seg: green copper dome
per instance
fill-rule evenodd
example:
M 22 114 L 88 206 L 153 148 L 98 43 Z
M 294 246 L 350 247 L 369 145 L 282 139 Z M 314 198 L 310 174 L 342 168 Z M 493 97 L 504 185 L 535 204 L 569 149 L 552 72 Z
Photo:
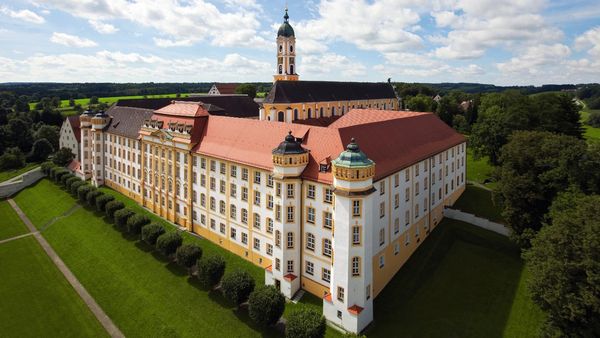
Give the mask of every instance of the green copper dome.
M 289 23 L 289 17 L 287 8 L 286 7 L 284 18 L 284 22 L 280 27 L 278 31 L 278 38 L 279 36 L 286 37 L 295 37 L 295 35 L 294 31 L 292 27 Z
M 338 167 L 351 168 L 363 168 L 371 166 L 375 163 L 367 157 L 360 149 L 354 138 L 352 138 L 350 144 L 348 144 L 347 149 L 340 154 L 337 159 L 333 160 L 332 163 Z

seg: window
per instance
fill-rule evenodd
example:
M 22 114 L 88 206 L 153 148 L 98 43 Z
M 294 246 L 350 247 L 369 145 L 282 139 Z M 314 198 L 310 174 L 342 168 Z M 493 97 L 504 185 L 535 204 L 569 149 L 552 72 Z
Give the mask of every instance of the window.
M 353 217 L 360 217 L 361 215 L 361 201 L 359 200 L 353 200 L 353 206 L 352 213 Z
M 267 179 L 267 187 L 273 187 L 273 176 L 270 174 L 268 174 Z
M 339 286 L 337 288 L 337 299 L 342 302 L 344 301 L 344 288 Z
M 353 257 L 352 260 L 352 276 L 360 276 L 360 257 Z
M 408 167 L 405 171 L 405 180 L 407 183 L 410 179 L 410 170 Z
M 385 182 L 383 181 L 381 182 L 380 183 L 380 195 L 383 195 L 385 192 Z
M 290 222 L 294 222 L 294 207 L 292 206 L 288 206 L 287 209 L 287 222 L 292 223 Z
M 323 248 L 322 253 L 324 256 L 331 257 L 332 255 L 332 245 L 331 240 L 327 239 L 324 239 L 323 242 Z
M 281 245 L 281 234 L 279 230 L 275 231 L 275 245 L 278 247 L 282 246 Z
M 210 171 L 215 172 L 216 168 L 216 162 L 213 160 L 211 160 L 210 163 Z
M 294 271 L 294 261 L 292 260 L 288 260 L 287 263 L 287 272 L 289 273 L 293 273 Z
M 236 206 L 233 204 L 231 204 L 230 207 L 230 218 L 234 220 L 237 218 L 236 214 L 237 214 Z
M 332 214 L 333 213 L 329 212 L 325 211 L 323 214 L 323 226 L 328 229 L 331 229 L 333 225 Z
M 267 194 L 267 209 L 272 210 L 273 208 L 274 203 L 273 196 L 269 194 L 268 196 Z
M 242 233 L 242 237 L 241 240 L 243 244 L 247 244 L 248 242 L 248 235 L 246 233 Z
M 397 187 L 399 186 L 399 174 L 395 174 L 394 177 L 394 186 Z
M 379 217 L 382 218 L 385 216 L 385 202 L 381 202 L 380 204 Z
M 294 248 L 294 233 L 292 232 L 288 232 L 287 235 L 287 248 L 290 249 Z
M 397 209 L 399 208 L 399 201 L 400 199 L 399 194 L 395 194 L 394 199 L 394 208 Z
M 418 218 L 419 216 L 419 204 L 416 204 L 415 207 L 415 217 Z
M 287 198 L 294 198 L 294 184 L 287 184 Z
M 237 166 L 233 165 L 232 165 L 230 169 L 230 176 L 234 178 L 238 177 L 237 176 Z
M 211 229 L 215 230 L 216 228 L 216 221 L 213 219 L 210 220 L 210 225 Z
M 405 200 L 407 203 L 410 199 L 410 188 L 406 188 L 405 193 Z
M 273 252 L 273 246 L 271 244 L 267 244 L 267 250 L 266 248 L 267 255 L 272 256 Z
M 322 280 L 329 283 L 330 282 L 331 274 L 330 270 L 326 269 L 327 268 L 322 268 L 322 277 L 321 275 Z
M 305 268 L 305 272 L 310 275 L 312 276 L 314 273 L 314 264 L 312 262 L 306 261 Z
M 280 205 L 276 205 L 275 212 L 275 217 L 277 221 L 281 221 L 281 207 Z
M 355 245 L 360 245 L 361 243 L 361 227 L 356 225 L 352 227 L 352 244 Z
M 255 171 L 254 174 L 254 183 L 256 184 L 260 184 L 261 182 L 261 173 L 257 171 Z
M 215 178 L 211 177 L 210 180 L 210 190 L 215 191 L 216 187 L 216 182 Z
M 385 230 L 383 227 L 379 232 L 379 245 L 382 246 L 385 244 Z
M 254 228 L 259 229 L 260 229 L 261 222 L 261 218 L 259 214 L 258 213 L 254 213 L 253 216 L 253 224 Z
M 313 251 L 315 250 L 315 236 L 311 233 L 307 233 L 306 242 L 306 249 Z
M 261 200 L 261 195 L 259 191 L 254 191 L 254 205 L 259 206 L 260 206 Z
M 237 186 L 233 183 L 231 183 L 230 186 L 230 195 L 232 198 L 236 198 L 237 194 Z
M 385 257 L 386 256 L 382 255 L 380 256 L 379 257 L 379 268 L 383 268 L 385 264 Z
M 210 200 L 210 209 L 213 211 L 215 211 L 216 207 L 216 201 L 214 197 L 211 197 Z
M 242 201 L 248 201 L 248 189 L 246 187 L 242 187 L 242 195 L 241 197 Z
M 418 196 L 419 194 L 419 189 L 420 191 L 419 186 L 419 182 L 416 182 L 415 185 L 415 195 Z
M 254 244 L 253 246 L 255 250 L 260 250 L 260 239 L 256 238 L 254 238 Z
M 200 185 L 203 187 L 207 186 L 206 185 L 206 176 L 203 174 L 201 174 L 201 176 Z
M 400 220 L 397 216 L 397 218 L 395 218 L 394 225 L 394 234 L 398 234 L 400 229 Z
M 241 221 L 243 224 L 247 224 L 247 221 L 248 213 L 246 209 L 242 208 L 241 211 Z
M 278 271 L 280 271 L 280 259 L 278 258 L 276 258 L 275 263 L 275 269 Z
M 371 288 L 369 284 L 366 288 L 366 300 L 369 300 L 371 296 Z
M 222 223 L 220 223 L 220 231 L 222 234 L 226 234 L 226 225 Z
M 313 224 L 315 223 L 315 209 L 311 207 L 307 207 L 307 222 Z
M 307 198 L 314 199 L 315 199 L 315 186 L 313 185 L 308 185 L 307 190 Z
M 405 225 L 408 226 L 410 222 L 410 212 L 408 209 L 405 213 Z
M 394 245 L 394 255 L 398 255 L 400 251 L 400 245 L 397 241 Z
M 224 163 L 220 163 L 220 173 L 224 175 L 226 174 L 226 164 Z
M 427 190 L 428 184 L 428 177 L 425 177 L 424 182 L 424 190 Z
M 235 241 L 236 237 L 236 230 L 235 228 L 231 228 L 230 231 L 230 238 L 234 239 Z
M 220 213 L 223 215 L 227 214 L 226 213 L 226 205 L 224 201 L 220 201 Z
M 242 168 L 242 180 L 244 181 L 248 181 L 248 169 L 246 168 Z
M 327 188 L 325 188 L 324 201 L 326 203 L 332 204 L 331 203 L 333 202 L 333 191 L 331 189 Z

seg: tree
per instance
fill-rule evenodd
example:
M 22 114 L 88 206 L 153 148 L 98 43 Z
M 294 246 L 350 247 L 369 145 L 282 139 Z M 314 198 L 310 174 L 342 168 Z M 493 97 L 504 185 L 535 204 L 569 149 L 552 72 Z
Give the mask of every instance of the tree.
M 587 151 L 587 146 L 585 142 L 574 137 L 546 132 L 526 131 L 520 131 L 513 134 L 508 142 L 502 149 L 500 160 L 498 191 L 504 207 L 503 215 L 512 229 L 515 237 L 520 244 L 527 247 L 530 240 L 540 228 L 544 216 L 547 212 L 550 204 L 557 194 L 572 185 L 579 187 L 583 186 L 581 170 Z
M 288 316 L 286 325 L 285 334 L 287 338 L 320 338 L 325 336 L 326 326 L 325 318 L 315 310 L 307 308 L 301 308 L 295 311 L 294 311 Z
M 586 123 L 587 124 L 591 126 L 596 128 L 600 128 L 600 111 L 594 111 L 590 113 Z
M 579 138 L 583 138 L 583 132 L 581 122 L 581 118 L 578 107 L 571 97 L 565 94 L 549 93 L 542 93 L 531 97 L 532 105 L 535 109 L 534 125 L 536 125 L 535 130 L 546 131 L 565 134 Z
M 539 232 L 537 237 L 532 240 L 532 246 L 524 255 L 531 276 L 528 285 L 534 301 L 549 315 L 545 330 L 547 336 L 584 337 L 600 337 L 600 207 L 600 196 L 583 194 L 570 191 L 558 196 L 550 208 L 549 221 Z
M 161 254 L 167 257 L 171 257 L 182 244 L 183 240 L 180 234 L 176 232 L 168 232 L 159 236 L 156 241 L 156 247 Z
M 248 272 L 240 270 L 236 270 L 225 275 L 221 282 L 221 290 L 225 298 L 237 306 L 247 301 L 255 286 L 255 282 L 252 276 Z
M 184 244 L 177 248 L 176 255 L 176 260 L 179 265 L 188 269 L 188 273 L 191 274 L 193 266 L 195 266 L 197 262 L 202 256 L 202 249 L 198 246 L 194 244 Z
M 77 193 L 78 199 L 82 202 L 86 202 L 87 195 L 93 188 L 93 187 L 87 184 L 84 184 L 77 189 Z
M 55 164 L 61 166 L 65 166 L 71 162 L 74 158 L 75 157 L 71 150 L 71 149 L 64 147 L 60 149 L 53 155 L 52 160 Z
M 133 214 L 127 221 L 127 230 L 130 234 L 134 234 L 139 235 L 141 232 L 142 227 L 150 223 L 150 219 L 147 216 L 139 214 Z
M 59 149 L 60 128 L 56 126 L 46 125 L 41 125 L 34 134 L 35 140 L 45 139 L 49 141 L 53 148 L 54 149 Z
M 75 100 L 72 98 L 70 98 L 69 101 L 69 106 L 71 107 L 75 107 Z
M 63 175 L 61 178 L 60 183 L 64 186 L 66 187 L 67 185 L 67 181 L 72 178 L 76 177 L 76 176 L 70 173 L 69 174 Z
M 48 157 L 48 156 L 54 152 L 54 150 L 50 142 L 44 138 L 43 138 L 34 142 L 32 150 L 29 154 L 28 159 L 31 162 L 38 162 L 45 161 Z
M 453 96 L 445 95 L 439 102 L 435 111 L 436 115 L 449 126 L 452 126 L 453 116 L 459 113 L 459 104 Z
M 241 84 L 235 89 L 235 93 L 238 94 L 245 94 L 249 96 L 250 98 L 255 99 L 257 90 L 255 85 L 251 84 Z
M 47 161 L 41 164 L 41 169 L 44 174 L 48 175 L 50 171 L 50 169 L 54 168 L 56 166 L 53 162 L 49 161 Z
M 220 255 L 214 255 L 198 260 L 197 264 L 198 272 L 197 276 L 201 283 L 203 285 L 208 288 L 214 288 L 220 281 L 224 273 L 225 269 L 225 261 Z
M 89 104 L 93 105 L 94 104 L 98 104 L 99 102 L 99 100 L 97 96 L 92 96 L 90 99 Z
M 144 225 L 142 228 L 141 236 L 143 241 L 144 241 L 148 244 L 153 246 L 155 245 L 158 238 L 160 236 L 165 233 L 165 231 L 164 227 L 158 224 L 151 223 L 153 224 Z
M 18 147 L 14 147 L 6 150 L 0 157 L 0 170 L 16 169 L 21 168 L 25 166 L 25 157 L 21 151 Z
M 430 96 L 426 96 L 422 94 L 413 97 L 407 98 L 406 105 L 410 110 L 420 112 L 433 112 L 433 104 L 434 102 Z
M 80 180 L 81 181 L 76 181 L 72 183 L 69 189 L 71 194 L 75 196 L 77 196 L 78 188 L 86 184 L 85 182 Z
M 104 194 L 105 195 L 98 196 L 96 199 L 96 210 L 100 212 L 105 212 L 105 208 L 108 203 L 114 200 L 114 198 L 112 195 Z
M 118 210 L 114 213 L 114 217 L 115 225 L 121 230 L 125 230 L 127 225 L 128 220 L 134 213 L 132 210 L 125 208 Z
M 107 216 L 107 217 L 113 221 L 115 221 L 115 218 L 114 218 L 116 211 L 124 208 L 124 204 L 120 201 L 116 200 L 112 200 L 105 205 L 105 212 Z
M 271 285 L 259 285 L 251 294 L 248 301 L 249 305 L 248 309 L 250 318 L 261 327 L 270 326 L 277 323 L 285 310 L 285 298 L 281 292 Z
M 45 107 L 41 112 L 39 116 L 40 121 L 48 125 L 53 125 L 57 126 L 61 125 L 63 120 L 62 116 L 59 111 L 49 107 Z
M 6 126 L 6 136 L 9 141 L 10 146 L 14 146 L 18 147 L 21 151 L 25 153 L 30 151 L 33 143 L 33 137 L 31 133 L 30 126 L 30 122 L 26 121 L 22 118 L 15 118 L 10 120 Z
M 453 117 L 452 124 L 453 128 L 457 131 L 461 133 L 467 133 L 469 128 L 469 126 L 466 119 L 463 115 L 456 115 Z
M 104 194 L 102 192 L 96 189 L 89 191 L 87 195 L 86 196 L 86 203 L 91 207 L 95 207 L 95 205 L 97 197 L 101 196 Z

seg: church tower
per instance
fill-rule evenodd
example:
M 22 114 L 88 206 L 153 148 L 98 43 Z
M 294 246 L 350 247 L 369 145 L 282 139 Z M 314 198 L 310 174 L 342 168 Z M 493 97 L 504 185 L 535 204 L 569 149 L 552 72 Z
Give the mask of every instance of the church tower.
M 294 81 L 298 81 L 299 76 L 296 72 L 295 58 L 296 54 L 295 34 L 293 29 L 289 22 L 288 10 L 286 7 L 283 23 L 278 30 L 277 43 L 277 64 L 276 75 L 274 75 L 274 82 L 281 80 Z

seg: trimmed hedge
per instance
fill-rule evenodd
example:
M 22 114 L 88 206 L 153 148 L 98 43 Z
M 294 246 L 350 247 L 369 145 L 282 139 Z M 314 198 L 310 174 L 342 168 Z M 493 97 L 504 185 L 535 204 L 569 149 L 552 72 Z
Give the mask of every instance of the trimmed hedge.
M 179 265 L 187 268 L 190 273 L 193 267 L 202 256 L 202 249 L 198 246 L 194 244 L 184 244 L 178 248 L 176 252 L 176 260 Z
M 70 191 L 70 189 L 71 185 L 75 182 L 82 181 L 81 179 L 75 176 L 66 180 L 65 184 L 65 188 Z
M 115 224 L 119 229 L 124 230 L 126 229 L 126 225 L 128 220 L 134 213 L 132 210 L 125 208 L 118 210 L 114 213 L 114 218 Z
M 77 189 L 77 195 L 78 199 L 82 202 L 86 202 L 86 198 L 88 193 L 93 190 L 95 190 L 96 189 L 87 184 L 84 184 Z
M 69 174 L 69 171 L 63 168 L 60 168 L 54 172 L 54 181 L 59 183 L 63 175 L 65 175 Z
M 105 212 L 105 208 L 107 204 L 115 199 L 114 196 L 106 194 L 104 194 L 102 195 L 97 197 L 96 200 L 96 207 L 97 211 L 101 212 Z
M 77 195 L 78 188 L 86 184 L 85 182 L 80 180 L 80 181 L 73 182 L 70 186 L 70 188 L 69 189 L 72 195 Z
M 61 182 L 60 183 L 64 186 L 66 186 L 66 183 L 68 179 L 75 177 L 76 176 L 70 173 L 65 175 L 64 174 L 61 178 Z
M 159 252 L 165 256 L 169 257 L 175 253 L 178 248 L 182 245 L 183 240 L 180 234 L 176 232 L 168 232 L 159 236 L 156 241 L 156 247 Z
M 288 338 L 317 338 L 324 337 L 326 329 L 326 324 L 325 319 L 321 314 L 314 310 L 306 308 L 300 308 L 300 309 L 292 312 L 286 317 L 287 321 L 285 331 L 285 336 Z
M 48 161 L 45 162 L 41 164 L 41 169 L 44 174 L 49 175 L 51 169 L 57 166 L 53 163 L 54 162 Z
M 112 200 L 105 205 L 105 212 L 109 219 L 113 220 L 114 222 L 114 216 L 116 211 L 124 208 L 124 204 L 120 201 L 116 200 Z
M 86 202 L 89 206 L 94 207 L 95 207 L 96 198 L 104 194 L 100 191 L 95 189 L 90 191 L 89 191 L 87 195 L 86 196 Z
M 247 301 L 250 295 L 253 291 L 255 287 L 255 282 L 252 276 L 247 272 L 239 269 L 225 275 L 221 281 L 221 289 L 223 296 L 231 302 L 238 306 Z
M 248 301 L 249 305 L 248 304 L 249 317 L 260 326 L 270 326 L 277 323 L 285 310 L 285 298 L 281 292 L 272 285 L 259 285 L 251 294 Z
M 141 214 L 133 214 L 127 221 L 127 231 L 131 234 L 140 234 L 141 232 L 142 227 L 150 223 L 150 219 L 146 216 Z
M 155 245 L 158 238 L 160 236 L 165 233 L 165 231 L 164 227 L 158 224 L 157 224 L 151 223 L 153 224 L 148 224 L 142 227 L 141 234 L 142 240 L 149 244 L 150 245 L 154 246 Z
M 224 273 L 226 265 L 224 260 L 221 256 L 217 255 L 213 255 L 205 258 L 200 259 L 197 263 L 198 271 L 198 278 L 203 286 L 210 288 L 214 288 L 220 281 Z

